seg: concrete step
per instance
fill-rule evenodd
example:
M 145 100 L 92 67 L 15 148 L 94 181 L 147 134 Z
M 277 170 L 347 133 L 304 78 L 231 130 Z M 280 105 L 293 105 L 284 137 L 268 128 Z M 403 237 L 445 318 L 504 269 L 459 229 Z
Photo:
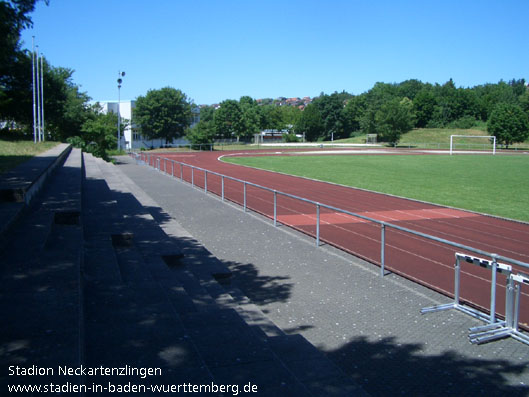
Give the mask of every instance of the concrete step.
M 80 191 L 82 175 L 81 151 L 73 149 L 65 163 L 56 170 L 30 208 L 12 228 L 0 257 L 2 269 L 0 304 L 3 321 L 0 327 L 0 339 L 2 343 L 0 358 L 2 367 L 13 365 L 48 367 L 56 368 L 60 365 L 78 366 L 81 361 L 82 318 L 81 309 L 82 290 L 80 276 L 82 261 L 82 225 L 79 218 L 81 208 Z M 22 384 L 35 383 L 29 377 L 9 377 L 10 384 Z M 4 368 L 0 372 L 0 383 L 6 381 Z
M 93 156 L 84 153 L 85 175 L 83 183 L 83 211 L 82 216 L 84 231 L 85 265 L 83 271 L 84 278 L 95 285 L 119 287 L 122 282 L 121 275 L 111 238 L 113 224 L 118 221 L 114 203 L 111 197 L 110 190 L 101 175 Z
M 71 149 L 71 145 L 61 144 L 53 148 L 28 160 L 14 169 L 0 175 L 0 238 L 10 234 L 12 226 L 16 224 L 23 214 L 42 188 L 46 185 L 46 181 L 52 176 L 54 172 L 62 163 L 69 154 Z

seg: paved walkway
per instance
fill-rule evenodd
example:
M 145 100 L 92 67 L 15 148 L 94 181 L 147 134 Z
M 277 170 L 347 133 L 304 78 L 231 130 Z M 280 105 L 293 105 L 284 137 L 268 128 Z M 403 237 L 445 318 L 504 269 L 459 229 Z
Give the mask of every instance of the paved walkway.
M 326 354 L 332 361 L 373 395 L 529 395 L 529 347 L 510 338 L 480 346 L 468 343 L 468 328 L 482 323 L 459 312 L 449 311 L 420 316 L 420 308 L 447 302 L 447 298 L 394 275 L 381 279 L 377 268 L 331 247 L 315 247 L 313 240 L 284 227 L 274 228 L 271 222 L 253 213 L 244 213 L 239 207 L 224 203 L 220 199 L 144 166 L 138 166 L 130 158 L 120 158 L 120 169 L 183 228 L 202 244 L 233 273 L 231 284 L 224 287 L 240 290 L 271 320 L 288 334 L 300 334 Z
M 245 386 L 263 396 L 366 396 L 365 392 L 335 364 L 300 335 L 286 335 L 237 289 L 222 287 L 231 276 L 229 270 L 139 188 L 114 166 L 74 149 L 64 164 L 50 179 L 29 209 L 9 230 L 0 247 L 0 311 L 3 321 L 0 330 L 0 394 L 4 395 L 10 387 L 33 388 L 35 394 L 39 391 L 70 395 L 115 395 L 115 391 L 126 394 L 157 395 L 156 388 L 175 394 L 217 395 L 222 396 L 250 394 Z

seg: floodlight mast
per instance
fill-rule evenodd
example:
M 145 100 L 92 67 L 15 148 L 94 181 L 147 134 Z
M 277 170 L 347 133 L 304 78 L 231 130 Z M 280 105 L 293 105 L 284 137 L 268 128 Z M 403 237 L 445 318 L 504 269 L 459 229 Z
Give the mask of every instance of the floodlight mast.
M 37 128 L 38 142 L 41 142 L 42 133 L 41 124 L 41 108 L 40 91 L 40 87 L 39 58 L 39 48 L 37 44 L 36 49 L 36 70 L 37 92 Z
M 36 100 L 36 93 L 35 72 L 36 74 L 35 65 L 35 36 L 32 36 L 32 78 L 33 100 L 33 125 L 34 143 L 37 143 L 37 121 Z
M 41 53 L 40 65 L 41 69 L 41 81 L 40 85 L 41 89 L 41 127 L 42 141 L 45 141 L 45 131 L 44 110 L 44 71 L 43 67 L 44 61 L 44 55 L 45 54 Z M 38 59 L 37 61 L 37 68 L 38 66 Z
M 118 102 L 117 113 L 118 119 L 117 128 L 118 126 L 117 133 L 117 148 L 119 152 L 121 150 L 120 123 L 120 90 L 122 82 L 123 82 L 122 77 L 124 77 L 126 72 L 118 71 L 118 77 L 117 81 L 118 85 Z

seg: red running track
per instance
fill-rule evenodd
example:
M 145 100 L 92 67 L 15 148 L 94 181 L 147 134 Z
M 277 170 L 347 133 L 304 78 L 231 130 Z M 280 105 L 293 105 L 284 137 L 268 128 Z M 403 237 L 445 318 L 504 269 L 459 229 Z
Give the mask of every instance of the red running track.
M 301 197 L 451 241 L 521 261 L 529 264 L 529 224 L 521 223 L 474 213 L 307 179 L 225 163 L 218 160 L 219 156 L 240 154 L 241 152 L 188 152 L 184 153 L 164 153 L 161 158 L 160 169 L 190 182 L 192 177 L 190 168 L 177 165 L 173 168 L 171 162 L 162 159 L 173 160 Z M 454 265 L 456 248 L 386 227 L 385 265 L 388 269 L 449 296 L 454 296 Z M 379 225 L 343 214 L 321 208 L 320 219 L 320 239 L 330 244 L 376 264 L 380 264 L 380 246 L 381 234 Z M 462 301 L 487 311 L 490 306 L 490 271 L 462 261 L 460 294 Z M 279 222 L 311 235 L 316 236 L 316 206 L 279 195 L 277 201 L 277 218 Z M 247 207 L 273 219 L 273 193 L 247 185 Z M 243 188 L 241 183 L 224 179 L 224 194 L 226 199 L 243 205 Z M 498 275 L 496 309 L 499 316 L 504 314 L 506 281 L 504 276 Z M 520 323 L 526 328 L 529 323 L 529 291 L 522 291 L 520 310 Z M 221 196 L 221 178 L 208 173 L 207 190 Z M 194 170 L 193 181 L 196 186 L 204 189 L 205 181 L 204 171 Z M 255 155 L 264 151 L 252 151 L 244 155 Z

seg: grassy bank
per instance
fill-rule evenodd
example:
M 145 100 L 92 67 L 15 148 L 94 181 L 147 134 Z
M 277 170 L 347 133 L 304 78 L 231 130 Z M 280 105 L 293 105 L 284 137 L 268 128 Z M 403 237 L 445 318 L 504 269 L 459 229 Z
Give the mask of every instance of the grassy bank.
M 419 128 L 402 135 L 398 145 L 401 147 L 410 147 L 448 149 L 450 146 L 450 135 L 480 136 L 485 136 L 489 135 L 486 130 L 478 129 L 462 129 L 448 128 L 444 129 L 436 128 Z M 457 149 L 493 149 L 488 138 L 455 138 L 455 142 Z M 361 135 L 355 137 L 344 139 L 334 141 L 340 143 L 365 143 L 365 135 Z M 526 142 L 518 143 L 511 146 L 513 148 L 529 148 L 529 139 Z
M 32 141 L 14 141 L 0 140 L 0 174 L 5 172 L 28 160 L 34 156 L 50 149 L 58 144 L 57 142 L 45 142 L 35 143 Z

